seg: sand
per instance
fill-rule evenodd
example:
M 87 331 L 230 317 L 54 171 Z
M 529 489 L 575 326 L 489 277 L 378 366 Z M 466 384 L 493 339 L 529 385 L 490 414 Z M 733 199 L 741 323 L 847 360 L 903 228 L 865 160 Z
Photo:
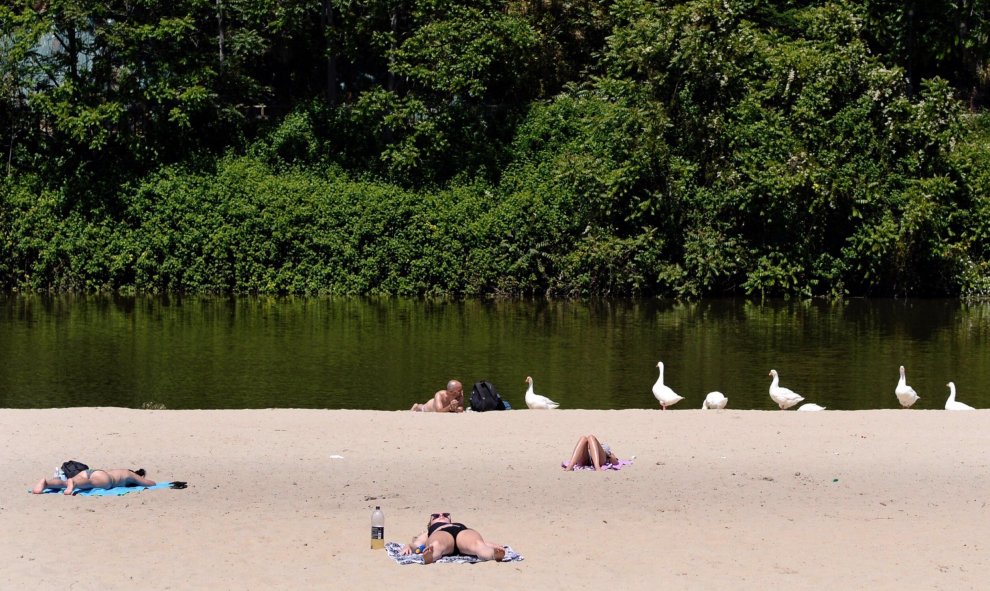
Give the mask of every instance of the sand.
M 0 410 L 0 446 L 5 482 L 0 500 L 0 588 L 154 589 L 291 589 L 305 587 L 351 589 L 668 589 L 983 589 L 990 574 L 990 469 L 990 411 L 965 412 L 894 410 L 807 413 L 727 410 L 515 411 L 456 415 L 340 410 L 151 411 L 110 408 Z M 377 503 L 386 513 L 386 540 L 406 542 L 424 528 L 428 513 L 444 509 L 491 540 L 510 545 L 525 557 L 524 562 L 398 566 L 382 551 L 369 550 L 370 512 Z M 152 479 L 189 481 L 186 490 L 145 491 L 114 498 L 27 494 L 29 487 L 67 458 L 99 467 L 145 467 Z M 633 464 L 617 472 L 563 472 L 559 467 L 580 434 L 594 433 Z

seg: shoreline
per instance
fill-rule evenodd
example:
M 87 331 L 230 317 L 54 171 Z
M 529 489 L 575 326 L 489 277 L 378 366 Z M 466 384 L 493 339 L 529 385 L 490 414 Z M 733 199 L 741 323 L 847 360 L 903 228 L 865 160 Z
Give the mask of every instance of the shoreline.
M 142 583 L 175 590 L 218 585 L 252 589 L 295 588 L 306 585 L 419 589 L 437 585 L 481 588 L 598 588 L 617 585 L 630 589 L 771 588 L 981 588 L 990 568 L 983 546 L 990 532 L 985 492 L 990 484 L 990 411 L 874 410 L 812 413 L 736 410 L 565 410 L 451 415 L 394 411 L 280 409 L 256 410 L 142 410 L 105 407 L 0 410 L 9 484 L 0 504 L 2 587 L 71 585 L 84 589 L 118 589 Z M 512 545 L 526 560 L 503 564 L 400 566 L 369 546 L 370 514 L 376 504 L 385 512 L 385 540 L 405 543 L 423 529 L 427 513 L 444 509 L 491 541 Z M 32 484 L 68 458 L 97 467 L 144 467 L 154 481 L 185 480 L 189 489 L 138 492 L 114 498 L 27 494 Z M 579 436 L 593 433 L 634 464 L 606 473 L 560 470 Z M 92 565 L 82 574 L 66 572 L 66 564 Z

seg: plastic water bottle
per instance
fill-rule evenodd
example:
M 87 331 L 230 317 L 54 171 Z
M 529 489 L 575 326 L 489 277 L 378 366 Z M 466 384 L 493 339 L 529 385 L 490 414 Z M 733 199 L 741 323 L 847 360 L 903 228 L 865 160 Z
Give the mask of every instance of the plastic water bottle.
M 380 506 L 376 506 L 371 517 L 371 549 L 384 549 L 384 515 L 381 510 Z

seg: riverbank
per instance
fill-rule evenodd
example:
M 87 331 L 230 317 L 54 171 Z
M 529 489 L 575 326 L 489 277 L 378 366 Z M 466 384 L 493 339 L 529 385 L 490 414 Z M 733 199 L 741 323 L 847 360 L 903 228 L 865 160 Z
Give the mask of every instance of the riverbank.
M 516 411 L 453 416 L 400 412 L 328 410 L 152 411 L 109 408 L 42 410 L 0 410 L 0 436 L 6 484 L 0 499 L 0 588 L 69 586 L 80 589 L 236 587 L 246 589 L 323 587 L 396 589 L 457 588 L 688 589 L 981 588 L 989 571 L 990 514 L 985 494 L 990 488 L 990 411 L 962 412 L 899 410 L 809 413 L 757 411 Z M 386 539 L 404 542 L 423 529 L 429 512 L 446 510 L 491 540 L 511 545 L 526 560 L 505 564 L 397 566 L 381 551 L 368 550 L 370 512 L 378 504 L 386 514 Z M 147 491 L 114 498 L 27 494 L 29 487 L 67 458 L 99 467 L 145 467 L 152 479 L 189 481 L 186 490 Z M 624 459 L 635 455 L 633 464 L 613 473 L 564 473 L 559 467 L 580 434 L 595 433 Z

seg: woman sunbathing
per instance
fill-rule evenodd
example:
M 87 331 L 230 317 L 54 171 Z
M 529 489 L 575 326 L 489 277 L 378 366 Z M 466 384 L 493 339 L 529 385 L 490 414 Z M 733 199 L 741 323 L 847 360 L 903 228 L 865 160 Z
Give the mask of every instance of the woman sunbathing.
M 602 443 L 593 435 L 589 434 L 580 438 L 576 445 L 570 461 L 563 465 L 564 470 L 573 471 L 575 467 L 588 466 L 594 467 L 595 471 L 601 471 L 603 465 L 611 464 L 618 465 L 620 461 L 612 452 L 608 445 Z
M 411 543 L 402 547 L 400 554 L 405 555 L 411 554 L 416 549 L 422 552 L 424 564 L 430 564 L 447 555 L 463 555 L 474 556 L 483 561 L 493 560 L 500 561 L 505 558 L 505 550 L 502 545 L 485 542 L 480 533 L 459 523 L 451 522 L 450 512 L 431 513 L 427 529 L 413 539 Z
M 65 489 L 63 494 L 72 495 L 79 490 L 86 490 L 94 488 L 109 489 L 121 486 L 155 486 L 156 482 L 146 478 L 144 468 L 134 471 L 127 469 L 86 469 L 72 477 L 64 480 L 58 478 L 42 479 L 33 487 L 32 492 L 40 495 L 46 488 L 57 489 Z

